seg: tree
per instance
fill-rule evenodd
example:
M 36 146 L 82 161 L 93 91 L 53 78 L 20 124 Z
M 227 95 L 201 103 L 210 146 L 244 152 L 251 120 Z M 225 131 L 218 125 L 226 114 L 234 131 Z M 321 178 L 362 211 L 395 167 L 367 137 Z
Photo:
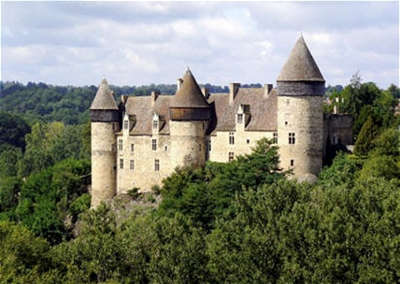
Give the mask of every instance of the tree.
M 378 128 L 375 123 L 371 116 L 369 116 L 367 120 L 364 124 L 362 128 L 355 144 L 354 153 L 360 156 L 367 155 L 368 153 L 373 147 L 372 140 L 376 137 L 378 130 Z

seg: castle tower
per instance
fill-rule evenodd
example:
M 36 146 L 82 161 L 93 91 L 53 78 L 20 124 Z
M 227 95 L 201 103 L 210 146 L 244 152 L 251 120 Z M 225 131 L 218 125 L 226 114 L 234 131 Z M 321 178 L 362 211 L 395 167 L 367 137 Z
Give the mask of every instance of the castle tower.
M 116 162 L 116 142 L 115 133 L 119 127 L 119 117 L 118 108 L 112 93 L 105 78 L 100 85 L 90 108 L 91 124 L 91 141 L 92 191 L 91 208 L 97 207 L 101 202 L 112 198 L 116 192 L 116 172 L 115 168 Z
M 280 74 L 277 79 L 278 105 L 277 117 L 278 145 L 280 149 L 281 167 L 284 169 L 293 169 L 294 176 L 300 180 L 307 180 L 314 179 L 319 173 L 322 167 L 323 143 L 323 96 L 325 89 L 325 81 L 304 40 L 302 35 L 297 41 L 287 61 L 283 67 Z
M 200 89 L 190 70 L 188 68 L 182 79 L 183 81 L 180 86 L 171 102 L 170 109 L 170 121 L 169 125 L 170 129 L 171 145 L 171 158 L 176 166 L 195 166 L 204 165 L 206 156 L 206 152 L 205 135 L 210 117 L 210 107 Z

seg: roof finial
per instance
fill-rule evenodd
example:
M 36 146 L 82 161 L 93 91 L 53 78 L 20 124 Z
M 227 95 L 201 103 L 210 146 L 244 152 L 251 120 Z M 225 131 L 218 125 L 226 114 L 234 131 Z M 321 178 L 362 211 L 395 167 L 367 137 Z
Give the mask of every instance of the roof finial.
M 189 66 L 187 66 L 186 69 L 185 73 L 191 72 Z

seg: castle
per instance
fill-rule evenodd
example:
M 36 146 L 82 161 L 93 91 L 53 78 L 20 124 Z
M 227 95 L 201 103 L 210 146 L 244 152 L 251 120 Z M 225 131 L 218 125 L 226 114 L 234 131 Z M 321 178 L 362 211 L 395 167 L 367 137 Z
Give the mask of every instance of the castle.
M 202 166 L 208 160 L 222 162 L 232 161 L 237 155 L 249 153 L 259 139 L 264 137 L 272 139 L 279 147 L 281 165 L 282 169 L 292 169 L 295 177 L 302 179 L 311 179 L 320 173 L 327 140 L 332 144 L 351 144 L 351 134 L 352 120 L 350 116 L 335 114 L 323 115 L 323 95 L 325 91 L 325 81 L 302 36 L 296 43 L 278 77 L 276 89 L 272 84 L 267 84 L 262 88 L 241 88 L 240 83 L 230 83 L 229 93 L 211 94 L 205 89 L 200 88 L 190 70 L 186 70 L 182 79 L 178 79 L 176 95 L 162 95 L 156 92 L 144 97 L 121 96 L 121 104 L 117 104 L 106 81 L 102 81 L 90 109 L 91 118 L 92 156 L 92 207 L 96 207 L 101 201 L 110 199 L 117 194 L 124 193 L 137 186 L 142 191 L 149 191 L 153 185 L 158 185 L 179 166 Z

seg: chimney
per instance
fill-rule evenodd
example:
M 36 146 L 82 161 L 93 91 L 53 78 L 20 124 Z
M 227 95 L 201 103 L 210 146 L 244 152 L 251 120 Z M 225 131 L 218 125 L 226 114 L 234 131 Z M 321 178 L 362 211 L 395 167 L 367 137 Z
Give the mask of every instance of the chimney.
M 268 96 L 272 90 L 273 88 L 273 84 L 264 84 L 264 97 L 268 97 Z
M 178 78 L 177 81 L 177 91 L 180 89 L 183 82 L 184 81 L 180 78 Z
M 208 99 L 210 95 L 208 89 L 206 87 L 202 87 L 201 90 L 202 93 L 206 99 Z
M 151 102 L 153 107 L 155 105 L 155 101 L 156 101 L 160 93 L 157 91 L 152 91 L 151 94 Z
M 232 104 L 237 93 L 239 88 L 240 88 L 240 83 L 230 83 L 229 86 L 229 104 Z

